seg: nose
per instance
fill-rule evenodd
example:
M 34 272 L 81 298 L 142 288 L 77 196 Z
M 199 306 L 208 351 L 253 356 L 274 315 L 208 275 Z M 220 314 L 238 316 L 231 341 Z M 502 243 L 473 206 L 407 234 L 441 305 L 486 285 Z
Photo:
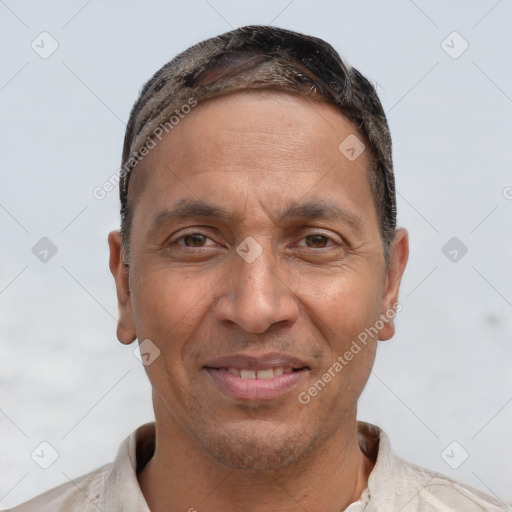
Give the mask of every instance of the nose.
M 214 314 L 217 321 L 225 325 L 231 325 L 236 324 L 248 333 L 262 334 L 276 324 L 292 326 L 298 318 L 300 311 L 290 278 L 289 274 L 286 269 L 280 269 L 273 258 L 266 257 L 265 250 L 257 259 L 249 263 L 240 257 L 236 256 L 235 263 L 224 284 L 226 288 L 215 303 Z

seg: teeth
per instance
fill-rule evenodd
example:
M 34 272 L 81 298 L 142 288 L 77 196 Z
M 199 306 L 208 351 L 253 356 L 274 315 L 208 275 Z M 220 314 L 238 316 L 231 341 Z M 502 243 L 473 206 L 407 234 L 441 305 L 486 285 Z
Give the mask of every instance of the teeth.
M 256 372 L 252 370 L 241 370 L 240 375 L 241 378 L 244 379 L 252 379 L 250 380 L 256 379 Z
M 269 379 L 293 372 L 293 368 L 289 367 L 284 367 L 270 368 L 258 371 L 246 369 L 241 369 L 230 367 L 226 369 L 228 373 L 232 374 L 243 379 L 247 379 L 251 380 L 258 379 L 264 380 Z
M 257 379 L 270 379 L 274 377 L 274 370 L 272 369 L 268 369 L 264 370 L 261 370 L 257 372 Z

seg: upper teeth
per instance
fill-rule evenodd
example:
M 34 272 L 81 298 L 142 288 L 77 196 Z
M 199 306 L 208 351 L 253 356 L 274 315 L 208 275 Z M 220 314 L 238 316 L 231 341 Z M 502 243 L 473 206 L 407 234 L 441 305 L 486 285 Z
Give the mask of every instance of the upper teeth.
M 239 377 L 243 379 L 270 379 L 274 377 L 282 375 L 286 373 L 290 373 L 294 370 L 290 367 L 282 367 L 270 368 L 256 371 L 248 369 L 240 369 L 231 367 L 226 370 L 230 373 Z

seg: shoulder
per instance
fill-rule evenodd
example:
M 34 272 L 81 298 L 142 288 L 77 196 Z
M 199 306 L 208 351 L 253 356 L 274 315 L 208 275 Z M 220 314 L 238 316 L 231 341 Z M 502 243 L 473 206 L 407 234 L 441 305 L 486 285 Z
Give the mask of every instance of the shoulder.
M 9 512 L 73 512 L 79 510 L 85 512 L 93 511 L 97 512 L 99 503 L 102 499 L 103 492 L 105 487 L 105 479 L 111 468 L 112 464 L 110 463 L 83 476 L 61 485 L 34 498 L 10 510 Z
M 79 478 L 72 480 L 41 495 L 11 510 L 10 512 L 85 512 L 103 510 L 124 510 L 149 511 L 138 483 L 137 476 L 137 465 L 146 463 L 151 457 L 154 450 L 155 428 L 154 423 L 149 423 L 140 427 L 129 435 L 120 445 L 115 460 Z
M 491 512 L 508 511 L 504 504 L 478 490 L 454 480 L 438 472 L 420 466 L 405 460 L 395 454 L 391 451 L 388 437 L 381 429 L 373 425 L 360 422 L 358 426 L 360 437 L 360 445 L 363 452 L 376 455 L 375 465 L 369 477 L 367 492 L 368 511 L 379 511 L 399 510 L 403 512 L 453 512 L 457 511 L 472 512 L 486 511 Z
M 384 487 L 385 491 L 376 493 L 383 501 L 383 505 L 391 503 L 399 504 L 401 512 L 432 512 L 436 511 L 451 512 L 459 511 L 470 512 L 478 512 L 485 511 L 494 512 L 507 510 L 504 505 L 484 493 L 465 484 L 456 481 L 443 474 L 417 465 L 390 453 L 388 457 L 388 465 L 389 473 L 385 478 L 381 478 L 380 487 Z
M 447 512 L 463 510 L 467 512 L 478 512 L 485 511 L 494 512 L 508 510 L 504 505 L 490 496 L 468 485 L 456 481 L 443 474 L 424 468 L 395 456 L 395 463 L 402 469 L 397 473 L 403 484 L 399 488 L 407 498 L 407 503 L 404 507 L 403 512 L 415 511 L 420 512 L 440 511 Z

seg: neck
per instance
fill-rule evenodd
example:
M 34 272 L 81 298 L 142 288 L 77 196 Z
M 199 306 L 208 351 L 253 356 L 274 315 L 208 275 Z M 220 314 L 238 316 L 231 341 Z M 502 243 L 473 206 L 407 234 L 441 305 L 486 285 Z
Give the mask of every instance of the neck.
M 257 471 L 233 469 L 219 463 L 206 453 L 175 424 L 156 422 L 156 449 L 153 457 L 138 476 L 141 489 L 152 512 L 195 510 L 199 512 L 216 512 L 220 510 L 231 512 L 246 510 L 253 512 L 278 512 L 297 511 L 298 505 L 305 510 L 322 510 L 326 512 L 339 512 L 358 499 L 366 486 L 374 463 L 362 453 L 359 447 L 355 414 L 328 439 L 310 451 L 296 463 L 286 468 L 273 471 Z

